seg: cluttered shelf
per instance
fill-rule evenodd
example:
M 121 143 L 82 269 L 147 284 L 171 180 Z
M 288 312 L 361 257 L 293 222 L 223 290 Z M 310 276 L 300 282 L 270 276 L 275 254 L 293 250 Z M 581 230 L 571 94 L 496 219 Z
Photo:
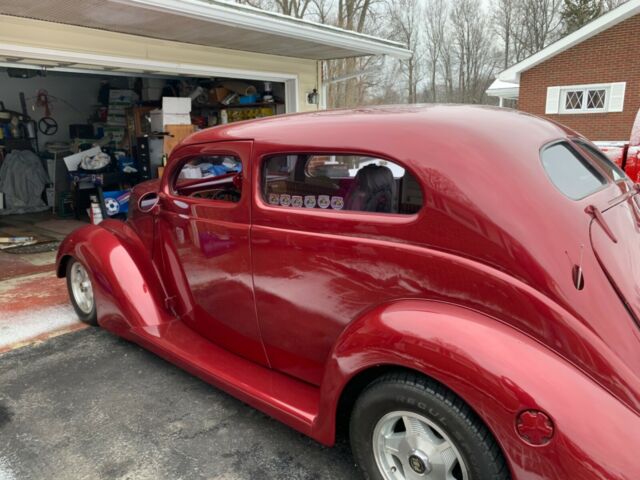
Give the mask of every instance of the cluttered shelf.
M 255 103 L 236 104 L 232 104 L 228 105 L 220 103 L 212 104 L 203 104 L 197 105 L 192 108 L 196 109 L 198 108 L 205 109 L 217 110 L 228 109 L 251 108 L 272 107 L 283 106 L 285 102 L 253 102 Z

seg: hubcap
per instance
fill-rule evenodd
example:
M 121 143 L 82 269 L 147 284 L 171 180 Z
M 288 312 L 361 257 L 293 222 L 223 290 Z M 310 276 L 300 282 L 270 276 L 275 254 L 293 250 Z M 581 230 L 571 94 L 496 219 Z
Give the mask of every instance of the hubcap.
M 399 411 L 390 413 L 381 418 L 374 429 L 373 438 L 374 457 L 384 480 L 469 480 L 467 468 L 458 450 L 445 431 L 424 416 L 411 412 Z
M 93 292 L 91 282 L 88 273 L 82 264 L 75 262 L 72 267 L 71 270 L 70 280 L 72 292 L 75 302 L 81 311 L 86 314 L 90 314 L 93 309 Z

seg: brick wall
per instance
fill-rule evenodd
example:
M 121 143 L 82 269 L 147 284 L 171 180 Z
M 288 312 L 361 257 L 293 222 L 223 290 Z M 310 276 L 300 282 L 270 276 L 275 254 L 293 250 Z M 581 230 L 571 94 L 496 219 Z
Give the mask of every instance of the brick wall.
M 629 19 L 561 53 L 521 74 L 519 101 L 519 108 L 524 111 L 543 116 L 564 124 L 593 140 L 628 140 L 636 113 L 640 107 L 640 14 Z M 617 82 L 626 82 L 624 111 L 619 113 L 562 114 L 545 115 L 547 86 L 557 86 Z

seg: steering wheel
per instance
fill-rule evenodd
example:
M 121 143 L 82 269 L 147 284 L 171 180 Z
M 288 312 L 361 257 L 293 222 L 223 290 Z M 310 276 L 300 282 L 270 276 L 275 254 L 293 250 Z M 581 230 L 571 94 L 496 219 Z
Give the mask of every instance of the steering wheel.
M 213 194 L 211 198 L 213 200 L 222 200 L 226 201 L 239 202 L 241 197 L 241 193 L 234 189 L 223 189 L 225 190 L 220 190 Z
M 58 126 L 57 122 L 54 118 L 47 116 L 41 118 L 38 122 L 38 128 L 41 133 L 45 135 L 54 135 L 58 130 Z

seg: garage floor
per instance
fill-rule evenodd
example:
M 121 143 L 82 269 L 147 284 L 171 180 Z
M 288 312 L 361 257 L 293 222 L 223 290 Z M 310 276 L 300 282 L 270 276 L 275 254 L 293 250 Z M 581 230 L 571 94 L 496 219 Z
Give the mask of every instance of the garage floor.
M 27 247 L 32 250 L 44 250 L 36 253 L 10 253 L 6 250 L 0 252 L 0 353 L 30 342 L 38 341 L 63 332 L 83 328 L 68 302 L 65 281 L 55 277 L 54 264 L 57 245 L 68 233 L 85 224 L 76 220 L 60 219 L 48 212 L 35 214 L 0 216 L 0 236 L 35 236 L 40 242 L 35 248 Z
M 344 479 L 359 478 L 346 445 L 328 449 L 132 344 L 117 338 L 96 327 L 49 339 L 44 343 L 13 350 L 0 356 L 0 480 L 55 478 L 91 479 L 217 479 L 221 480 Z

